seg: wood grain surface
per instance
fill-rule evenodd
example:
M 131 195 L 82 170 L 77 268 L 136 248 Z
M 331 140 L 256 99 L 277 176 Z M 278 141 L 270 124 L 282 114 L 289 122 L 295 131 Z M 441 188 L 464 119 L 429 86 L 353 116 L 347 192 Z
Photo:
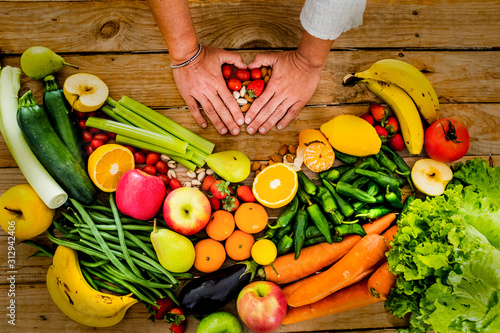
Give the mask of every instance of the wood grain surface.
M 43 45 L 64 56 L 67 62 L 79 65 L 79 71 L 67 66 L 56 75 L 60 85 L 66 77 L 77 72 L 88 72 L 99 76 L 110 87 L 110 97 L 117 99 L 124 95 L 132 97 L 216 144 L 216 151 L 236 149 L 265 164 L 282 144 L 297 144 L 298 134 L 303 128 L 318 128 L 321 124 L 339 114 L 364 114 L 371 103 L 381 102 L 363 86 L 343 87 L 341 81 L 346 74 L 367 69 L 377 60 L 391 58 L 407 61 L 424 73 L 436 90 L 441 106 L 441 116 L 456 118 L 466 125 L 471 136 L 470 148 L 464 160 L 478 156 L 489 161 L 491 165 L 500 166 L 500 1 L 468 0 L 368 0 L 362 25 L 343 34 L 336 40 L 330 52 L 316 92 L 307 105 L 284 131 L 273 129 L 266 135 L 220 136 L 211 125 L 206 129 L 199 128 L 180 97 L 173 79 L 168 51 L 145 0 L 52 0 L 0 0 L 0 66 L 19 66 L 20 56 L 30 46 Z M 299 15 L 305 0 L 190 0 L 191 13 L 201 43 L 240 52 L 245 62 L 251 62 L 258 53 L 291 50 L 298 46 L 302 32 Z M 52 260 L 41 257 L 28 258 L 36 250 L 27 244 L 16 244 L 16 326 L 7 324 L 6 309 L 11 298 L 7 258 L 8 236 L 0 229 L 0 310 L 0 332 L 129 332 L 168 331 L 168 325 L 149 321 L 146 307 L 142 304 L 135 305 L 128 311 L 124 320 L 112 328 L 96 329 L 80 325 L 68 318 L 56 307 L 45 286 L 45 275 Z M 408 325 L 408 318 L 396 319 L 379 303 L 370 306 L 279 328 L 277 332 L 393 333 Z M 12 186 L 26 182 L 4 141 L 0 135 L 0 196 Z M 32 89 L 37 101 L 42 102 L 43 86 L 22 74 L 20 94 Z M 410 166 L 426 153 L 411 157 L 405 149 L 402 153 Z M 187 333 L 195 333 L 197 320 L 189 317 Z M 33 239 L 47 246 L 51 245 L 45 235 Z M 236 313 L 234 301 L 223 309 Z M 273 219 L 279 214 L 279 210 L 267 210 Z M 179 174 L 180 179 L 186 178 L 181 167 Z M 251 185 L 253 174 L 244 182 Z

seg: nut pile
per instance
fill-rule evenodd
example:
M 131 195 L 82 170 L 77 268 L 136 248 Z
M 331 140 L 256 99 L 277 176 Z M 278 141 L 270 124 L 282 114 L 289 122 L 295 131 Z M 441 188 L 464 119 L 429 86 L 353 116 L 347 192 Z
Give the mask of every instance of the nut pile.
M 285 163 L 292 164 L 295 159 L 297 151 L 297 147 L 295 145 L 291 145 L 283 144 L 278 152 L 272 155 L 271 156 L 267 164 L 267 165 L 261 163 L 257 161 L 253 162 L 251 166 L 251 171 L 258 175 L 266 166 L 271 165 L 275 163 Z

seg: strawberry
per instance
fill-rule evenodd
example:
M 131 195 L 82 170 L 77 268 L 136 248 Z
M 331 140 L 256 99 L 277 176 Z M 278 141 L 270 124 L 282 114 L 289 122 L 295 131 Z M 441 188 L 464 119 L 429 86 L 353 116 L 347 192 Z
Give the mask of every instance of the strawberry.
M 372 115 L 375 121 L 382 122 L 387 116 L 389 111 L 387 107 L 380 104 L 372 104 L 369 109 L 370 114 Z
M 361 118 L 368 122 L 369 123 L 373 126 L 375 121 L 372 115 L 367 113 L 368 114 L 364 114 L 359 117 Z
M 228 197 L 222 200 L 223 206 L 222 208 L 227 211 L 229 212 L 233 212 L 234 211 L 238 208 L 240 204 L 238 198 L 237 198 L 234 196 L 228 196 Z
M 178 325 L 176 324 L 171 324 L 170 327 L 170 331 L 173 333 L 184 333 L 186 329 L 187 324 L 185 323 L 187 322 L 184 322 Z
M 186 318 L 182 309 L 177 307 L 175 307 L 169 311 L 166 315 L 165 320 L 170 323 L 177 325 L 179 325 L 185 322 Z
M 264 80 L 260 79 L 259 79 L 252 81 L 247 87 L 247 93 L 249 97 L 254 98 L 260 96 L 264 90 L 265 84 Z
M 237 187 L 237 198 L 244 202 L 254 202 L 256 199 L 252 192 L 251 188 L 248 186 L 244 185 Z
M 399 124 L 397 118 L 394 116 L 388 116 L 384 123 L 384 126 L 390 134 L 392 134 L 396 133 L 399 129 Z
M 212 175 L 207 175 L 204 179 L 202 185 L 202 190 L 207 192 L 210 191 L 210 188 L 212 185 L 216 180 L 216 178 Z
M 227 197 L 230 193 L 228 187 L 230 183 L 229 181 L 216 180 L 210 187 L 210 191 L 215 199 L 223 199 Z
M 382 142 L 386 142 L 388 137 L 388 132 L 383 126 L 379 125 L 375 125 L 374 127 L 376 131 L 378 136 L 381 138 Z
M 392 149 L 397 151 L 401 151 L 404 150 L 405 146 L 405 144 L 402 135 L 398 133 L 397 133 L 391 137 L 388 143 L 388 146 Z
M 149 308 L 150 313 L 151 311 L 151 316 L 148 318 L 154 322 L 156 320 L 166 320 L 166 316 L 171 310 L 175 308 L 175 304 L 167 297 L 166 297 L 156 301 L 159 307 L 152 305 Z
M 221 207 L 221 200 L 219 199 L 217 199 L 212 196 L 210 197 L 208 197 L 212 210 L 215 211 L 219 210 Z

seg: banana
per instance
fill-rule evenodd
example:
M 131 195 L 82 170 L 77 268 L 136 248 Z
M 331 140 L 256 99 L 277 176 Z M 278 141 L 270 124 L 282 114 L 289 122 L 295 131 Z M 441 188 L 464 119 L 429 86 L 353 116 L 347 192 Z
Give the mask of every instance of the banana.
M 395 85 L 381 81 L 370 79 L 363 79 L 358 82 L 365 84 L 370 91 L 376 95 L 390 107 L 398 120 L 405 145 L 410 154 L 419 155 L 422 151 L 424 140 L 424 133 L 422 121 L 414 102 L 404 90 Z
M 48 290 L 53 300 L 62 312 L 75 321 L 81 324 L 94 327 L 107 327 L 115 325 L 122 320 L 127 310 L 138 301 L 130 295 L 120 296 L 102 293 L 92 288 L 87 282 L 83 276 L 79 264 L 78 257 L 76 251 L 64 246 L 58 246 L 54 255 L 52 265 L 49 267 L 46 278 L 46 282 Z
M 394 59 L 384 59 L 376 62 L 367 70 L 349 75 L 344 78 L 343 85 L 350 85 L 349 81 L 352 81 L 352 76 L 361 79 L 372 79 L 392 84 L 397 86 L 404 90 L 413 100 L 423 118 L 430 124 L 439 119 L 439 103 L 437 95 L 433 87 L 424 74 L 423 74 L 414 66 L 406 62 Z

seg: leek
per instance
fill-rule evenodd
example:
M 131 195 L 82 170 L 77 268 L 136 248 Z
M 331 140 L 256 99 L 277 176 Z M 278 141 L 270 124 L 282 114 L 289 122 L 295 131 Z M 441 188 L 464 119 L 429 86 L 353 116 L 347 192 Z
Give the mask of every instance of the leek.
M 15 67 L 7 66 L 1 70 L 0 85 L 0 114 L 1 124 L 0 129 L 9 150 L 19 168 L 30 185 L 42 200 L 49 208 L 54 209 L 58 208 L 66 202 L 68 195 L 52 177 L 38 160 L 29 147 L 22 134 L 17 122 L 18 96 L 20 85 L 21 70 Z
M 141 116 L 182 140 L 184 140 L 204 153 L 208 155 L 213 152 L 215 145 L 211 142 L 201 137 L 189 130 L 150 108 L 126 96 L 122 96 L 122 98 L 118 101 L 118 105 L 121 105 L 137 114 Z
M 123 135 L 142 141 L 151 143 L 155 145 L 169 149 L 178 153 L 185 154 L 188 144 L 188 143 L 172 136 L 163 135 L 130 125 L 111 120 L 104 119 L 96 117 L 89 117 L 86 122 L 86 126 L 96 128 L 101 130 Z

